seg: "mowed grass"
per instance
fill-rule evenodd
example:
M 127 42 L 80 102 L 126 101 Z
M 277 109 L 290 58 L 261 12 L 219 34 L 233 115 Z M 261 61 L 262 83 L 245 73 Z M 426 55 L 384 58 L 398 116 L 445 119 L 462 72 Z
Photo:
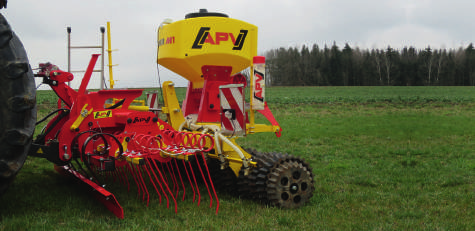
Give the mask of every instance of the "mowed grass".
M 475 136 L 475 87 L 305 87 L 287 88 L 267 88 L 267 98 L 276 118 L 284 129 L 282 137 L 277 138 L 271 133 L 251 135 L 240 141 L 242 145 L 266 152 L 284 152 L 303 157 L 311 164 L 315 178 L 315 191 L 310 203 L 300 209 L 290 210 L 269 207 L 252 201 L 240 199 L 221 192 L 218 196 L 220 200 L 220 209 L 217 216 L 209 206 L 209 199 L 204 198 L 199 208 L 189 197 L 178 205 L 178 215 L 164 204 L 159 204 L 158 197 L 153 197 L 149 207 L 137 197 L 136 192 L 115 184 L 108 185 L 108 189 L 115 194 L 125 211 L 125 220 L 117 219 L 75 182 L 56 173 L 47 161 L 30 157 L 7 194 L 0 198 L 0 230 L 102 230 L 106 229 L 129 230 L 301 230 L 475 230 L 475 144 L 472 140 Z M 182 89 L 178 89 L 181 98 L 184 94 Z M 330 100 L 319 100 L 326 97 Z

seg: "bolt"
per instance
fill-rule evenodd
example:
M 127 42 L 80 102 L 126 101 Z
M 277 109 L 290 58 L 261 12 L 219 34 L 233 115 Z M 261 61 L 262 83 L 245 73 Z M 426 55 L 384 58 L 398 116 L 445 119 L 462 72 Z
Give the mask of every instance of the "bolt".
M 67 160 L 70 158 L 70 155 L 66 153 L 64 153 L 63 158 Z
M 292 185 L 292 190 L 296 190 L 294 191 L 298 190 L 298 187 L 294 185 L 293 187 Z

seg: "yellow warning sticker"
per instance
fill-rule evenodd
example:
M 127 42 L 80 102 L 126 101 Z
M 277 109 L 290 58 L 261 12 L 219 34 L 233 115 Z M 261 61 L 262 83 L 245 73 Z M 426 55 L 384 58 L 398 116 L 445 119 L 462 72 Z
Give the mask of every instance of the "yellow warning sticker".
M 112 117 L 112 111 L 110 110 L 106 110 L 108 111 L 100 111 L 94 112 L 94 119 L 99 119 Z

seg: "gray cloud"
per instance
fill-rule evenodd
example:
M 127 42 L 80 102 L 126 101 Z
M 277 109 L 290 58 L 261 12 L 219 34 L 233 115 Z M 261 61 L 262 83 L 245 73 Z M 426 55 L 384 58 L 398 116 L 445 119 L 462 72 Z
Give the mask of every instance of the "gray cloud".
M 63 69 L 67 69 L 66 27 L 71 26 L 73 30 L 72 39 L 74 44 L 100 44 L 99 27 L 105 25 L 108 20 L 112 23 L 112 39 L 113 49 L 120 49 L 112 55 L 114 63 L 119 65 L 114 68 L 114 75 L 118 80 L 117 87 L 131 86 L 142 87 L 156 86 L 158 84 L 156 66 L 156 28 L 166 17 L 176 21 L 183 19 L 185 14 L 204 8 L 209 10 L 227 13 L 231 17 L 252 23 L 259 27 L 259 38 L 258 45 L 260 53 L 273 48 L 317 44 L 321 47 L 325 44 L 330 45 L 335 41 L 340 47 L 346 43 L 364 48 L 383 48 L 389 45 L 395 48 L 412 45 L 423 50 L 426 46 L 451 48 L 469 44 L 475 36 L 471 26 L 474 17 L 470 10 L 475 7 L 475 2 L 459 0 L 446 1 L 440 0 L 359 0 L 261 0 L 220 1 L 204 0 L 200 1 L 180 0 L 167 2 L 147 0 L 136 1 L 110 0 L 97 1 L 93 0 L 51 0 L 47 1 L 25 0 L 10 0 L 7 9 L 1 10 L 25 45 L 33 68 L 40 62 L 50 61 L 56 63 Z M 85 68 L 90 52 L 80 52 L 75 57 L 74 65 L 79 68 Z M 160 67 L 162 81 L 172 78 L 182 84 L 186 82 Z

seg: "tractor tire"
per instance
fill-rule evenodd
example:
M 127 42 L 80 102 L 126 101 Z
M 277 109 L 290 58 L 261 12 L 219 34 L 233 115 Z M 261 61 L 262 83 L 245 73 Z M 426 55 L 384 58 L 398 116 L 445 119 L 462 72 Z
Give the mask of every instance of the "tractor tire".
M 30 66 L 28 60 L 26 52 L 21 42 L 13 31 L 4 17 L 0 13 L 0 78 L 1 82 L 0 87 L 0 196 L 2 196 L 11 184 L 18 172 L 24 164 L 32 138 L 35 127 L 36 117 L 36 91 L 34 77 Z

